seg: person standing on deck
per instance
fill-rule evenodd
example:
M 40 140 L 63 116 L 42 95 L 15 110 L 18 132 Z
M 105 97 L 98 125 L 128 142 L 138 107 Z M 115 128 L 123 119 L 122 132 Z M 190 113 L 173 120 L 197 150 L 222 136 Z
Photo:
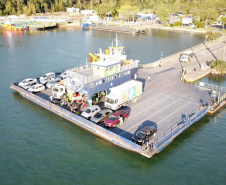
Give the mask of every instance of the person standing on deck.
M 136 79 L 138 76 L 138 75 L 139 74 L 135 73 L 134 77 L 135 81 Z
M 150 82 L 151 76 L 150 74 L 148 77 L 148 81 Z

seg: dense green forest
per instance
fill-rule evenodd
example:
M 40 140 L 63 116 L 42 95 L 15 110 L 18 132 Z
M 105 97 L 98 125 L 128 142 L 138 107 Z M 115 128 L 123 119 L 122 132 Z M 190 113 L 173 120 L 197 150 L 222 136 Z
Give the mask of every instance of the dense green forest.
M 204 21 L 208 18 L 209 21 L 216 21 L 218 16 L 222 14 L 226 14 L 226 4 L 225 0 L 129 0 L 67 0 L 0 0 L 0 15 L 17 15 L 24 14 L 29 15 L 39 13 L 51 13 L 61 11 L 65 11 L 67 7 L 76 7 L 82 9 L 92 9 L 96 10 L 100 17 L 105 17 L 109 11 L 112 16 L 117 18 L 120 11 L 124 11 L 122 9 L 123 6 L 131 6 L 134 8 L 128 10 L 129 12 L 134 11 L 134 13 L 141 11 L 145 13 L 157 13 L 161 20 L 163 21 L 167 19 L 168 15 L 178 12 L 182 12 L 186 15 L 193 14 L 191 15 L 199 17 L 199 22 Z

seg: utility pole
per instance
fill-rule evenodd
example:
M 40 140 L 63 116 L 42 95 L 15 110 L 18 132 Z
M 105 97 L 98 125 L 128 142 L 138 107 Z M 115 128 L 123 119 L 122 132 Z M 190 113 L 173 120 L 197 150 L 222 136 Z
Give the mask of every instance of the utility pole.
M 163 52 L 162 50 L 161 54 L 159 66 L 160 68 L 162 65 L 162 60 L 163 56 Z
M 223 53 L 222 60 L 224 60 L 225 54 L 225 49 L 226 41 L 224 41 L 224 49 Z

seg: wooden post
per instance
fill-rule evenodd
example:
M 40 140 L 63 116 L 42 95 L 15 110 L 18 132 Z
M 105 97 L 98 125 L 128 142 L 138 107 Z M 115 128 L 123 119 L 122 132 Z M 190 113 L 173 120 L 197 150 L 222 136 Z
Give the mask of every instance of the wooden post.
M 225 47 L 226 41 L 224 41 L 224 49 L 223 53 L 222 60 L 224 60 L 225 52 Z

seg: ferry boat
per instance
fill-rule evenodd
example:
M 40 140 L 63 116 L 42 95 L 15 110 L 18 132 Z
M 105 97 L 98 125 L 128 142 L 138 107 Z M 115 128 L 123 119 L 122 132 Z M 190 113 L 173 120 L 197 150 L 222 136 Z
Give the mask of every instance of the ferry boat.
M 66 76 L 60 83 L 50 89 L 34 94 L 22 88 L 18 85 L 20 81 L 11 84 L 11 88 L 19 92 L 24 97 L 31 101 L 56 114 L 89 131 L 98 136 L 123 148 L 140 154 L 149 158 L 163 150 L 168 145 L 180 134 L 191 125 L 206 115 L 209 108 L 208 104 L 200 106 L 199 102 L 186 97 L 180 96 L 160 90 L 156 89 L 160 83 L 167 86 L 170 81 L 158 81 L 156 85 L 152 88 L 151 83 L 146 81 L 146 77 L 148 76 L 147 69 L 141 69 L 138 71 L 141 75 L 138 80 L 133 80 L 134 74 L 137 73 L 139 60 L 126 61 L 127 56 L 123 52 L 124 47 L 119 44 L 116 37 L 116 45 L 109 47 L 109 54 L 104 54 L 100 51 L 99 60 L 88 65 L 76 67 L 68 70 Z M 114 110 L 118 108 L 111 106 L 116 103 L 120 108 L 113 113 L 109 124 L 97 124 L 91 121 L 89 117 L 93 112 L 97 113 L 100 109 L 110 109 Z M 155 135 L 144 142 L 133 142 L 131 137 L 143 128 L 148 126 L 155 127 Z M 110 90 L 110 94 L 98 102 L 92 102 L 93 95 L 103 92 L 108 94 Z M 173 70 L 178 70 L 170 68 L 160 68 L 161 72 L 157 72 L 156 75 L 168 75 Z M 194 86 L 185 84 L 184 88 L 195 88 Z M 76 111 L 73 111 L 67 107 L 75 107 Z M 88 116 L 85 118 L 82 112 L 86 112 Z M 61 99 L 61 101 L 54 101 L 53 98 Z M 37 76 L 36 80 L 40 81 L 40 76 Z M 111 90 L 115 90 L 115 94 L 111 94 Z M 180 118 L 182 112 L 184 117 Z M 171 121 L 166 119 L 170 117 Z M 105 106 L 106 101 L 108 105 Z

